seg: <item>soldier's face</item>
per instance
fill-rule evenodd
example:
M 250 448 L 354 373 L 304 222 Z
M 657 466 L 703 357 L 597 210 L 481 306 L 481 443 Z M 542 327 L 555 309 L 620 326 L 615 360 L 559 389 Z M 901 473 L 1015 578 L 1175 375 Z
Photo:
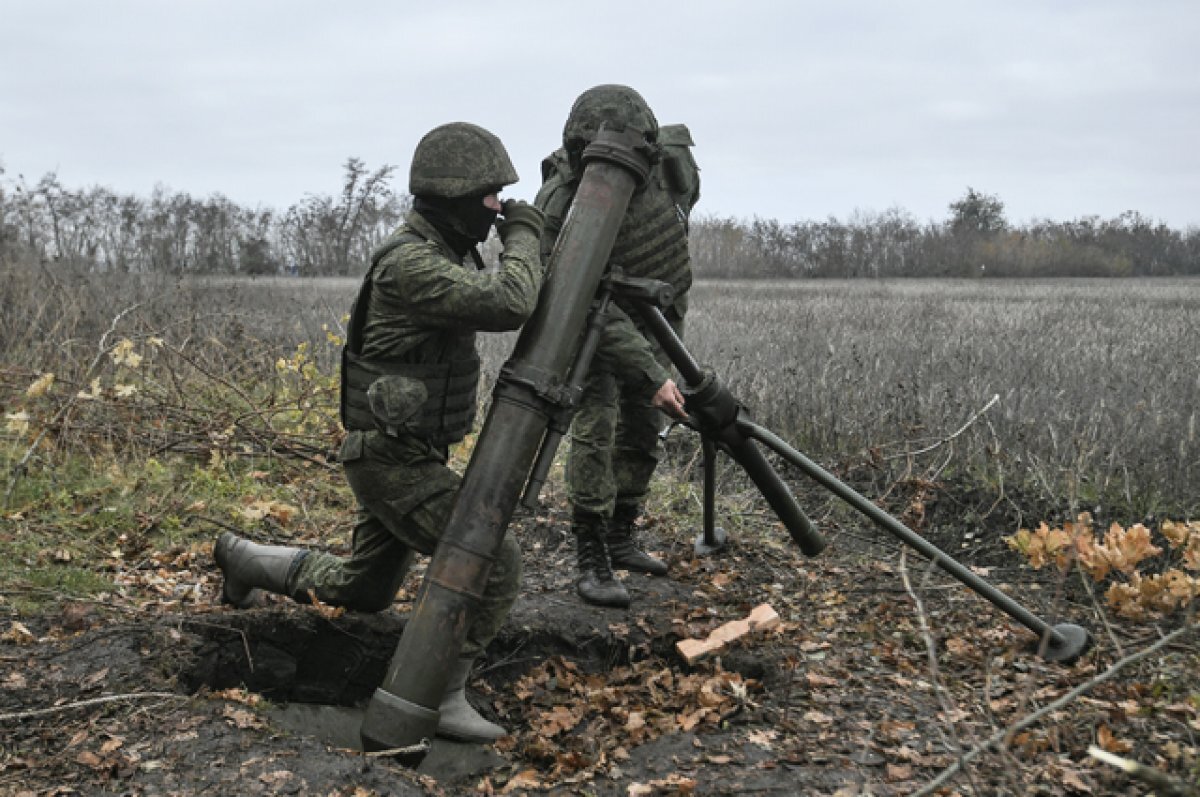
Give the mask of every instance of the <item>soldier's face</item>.
M 487 208 L 498 213 L 502 210 L 502 206 L 497 194 L 495 193 L 484 196 L 483 201 L 483 205 Z

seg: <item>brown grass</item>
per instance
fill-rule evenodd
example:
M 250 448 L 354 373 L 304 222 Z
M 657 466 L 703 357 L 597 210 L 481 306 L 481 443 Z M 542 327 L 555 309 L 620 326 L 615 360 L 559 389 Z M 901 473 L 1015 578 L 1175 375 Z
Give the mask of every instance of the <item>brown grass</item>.
M 1200 473 L 1196 423 L 1200 378 L 1200 280 L 701 282 L 693 291 L 685 339 L 698 360 L 711 366 L 758 418 L 822 463 L 869 470 L 885 483 L 906 475 L 966 482 L 1000 494 L 1017 488 L 1067 512 L 1103 505 L 1131 521 L 1149 513 L 1192 518 L 1199 503 L 1193 490 Z M 354 279 L 223 278 L 184 282 L 158 277 L 74 275 L 36 267 L 9 270 L 0 292 L 5 310 L 0 328 L 7 409 L 29 374 L 48 371 L 81 384 L 102 340 L 161 336 L 171 349 L 191 357 L 193 371 L 245 380 L 270 373 L 276 360 L 307 340 L 317 366 L 331 374 L 338 353 L 324 330 L 338 331 L 358 286 Z M 516 337 L 480 336 L 490 373 L 494 374 Z

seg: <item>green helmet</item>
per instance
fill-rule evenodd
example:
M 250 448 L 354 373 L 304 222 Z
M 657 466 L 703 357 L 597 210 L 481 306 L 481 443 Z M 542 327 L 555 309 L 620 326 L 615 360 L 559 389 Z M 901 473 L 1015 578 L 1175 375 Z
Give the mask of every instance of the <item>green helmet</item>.
M 563 131 L 563 144 L 568 150 L 575 149 L 593 140 L 602 123 L 638 129 L 653 141 L 658 136 L 658 123 L 652 111 L 642 96 L 634 89 L 624 85 L 606 84 L 591 88 L 578 97 L 572 107 Z
M 409 191 L 415 195 L 448 198 L 455 198 L 489 193 L 516 182 L 519 178 L 506 150 L 499 138 L 481 127 L 469 123 L 457 122 L 435 127 L 421 139 L 415 150 L 410 170 Z

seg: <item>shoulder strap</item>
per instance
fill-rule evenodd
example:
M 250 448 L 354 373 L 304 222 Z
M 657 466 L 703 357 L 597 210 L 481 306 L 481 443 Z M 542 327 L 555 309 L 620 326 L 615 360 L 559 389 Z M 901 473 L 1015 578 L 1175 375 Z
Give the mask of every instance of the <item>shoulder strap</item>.
M 372 253 L 371 263 L 361 285 L 360 290 L 351 308 L 351 315 L 347 329 L 345 348 L 354 354 L 360 354 L 362 342 L 361 337 L 368 309 L 375 270 L 380 262 L 393 251 L 403 245 L 410 243 L 418 243 L 424 240 L 413 232 L 405 231 L 389 238 Z

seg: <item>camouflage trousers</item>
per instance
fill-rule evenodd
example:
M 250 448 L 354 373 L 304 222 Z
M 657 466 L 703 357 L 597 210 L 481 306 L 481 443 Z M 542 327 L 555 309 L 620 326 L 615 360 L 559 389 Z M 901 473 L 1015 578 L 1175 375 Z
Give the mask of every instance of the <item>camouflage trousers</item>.
M 627 517 L 634 517 L 643 504 L 662 451 L 662 444 L 659 436 L 665 425 L 665 415 L 650 405 L 649 400 L 631 395 L 625 390 L 619 377 L 608 369 L 597 369 L 588 374 L 577 411 L 570 429 L 570 444 L 565 465 L 565 477 L 569 499 L 574 508 L 611 519 L 618 504 Z M 670 369 L 671 365 L 665 353 L 656 345 L 651 343 L 658 361 Z M 682 334 L 683 320 L 669 313 L 668 319 L 678 335 Z
M 391 437 L 375 431 L 349 433 L 340 453 L 347 479 L 360 504 L 359 519 L 353 534 L 352 553 L 346 558 L 316 551 L 303 558 L 290 586 L 292 594 L 306 594 L 310 589 L 322 603 L 368 612 L 381 611 L 391 604 L 408 571 L 414 551 L 431 556 L 444 531 L 461 478 L 445 465 L 443 454 L 415 437 Z M 473 612 L 461 653 L 465 657 L 478 656 L 501 628 L 519 591 L 522 567 L 520 546 L 512 536 L 506 536 L 491 567 L 482 600 Z

